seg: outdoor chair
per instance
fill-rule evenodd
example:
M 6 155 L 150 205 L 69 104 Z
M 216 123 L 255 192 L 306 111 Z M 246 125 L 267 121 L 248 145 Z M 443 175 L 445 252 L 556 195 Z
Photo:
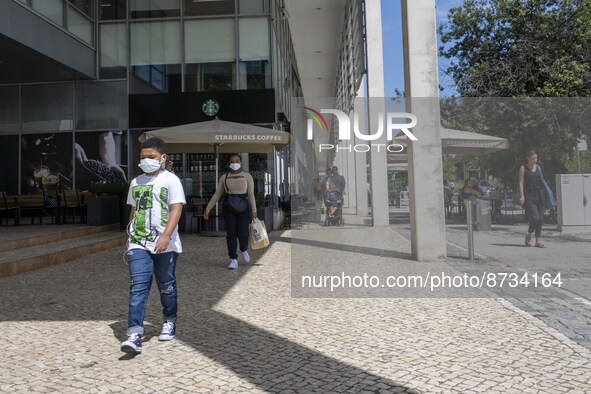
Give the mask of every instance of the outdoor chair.
M 15 202 L 16 198 L 9 201 L 9 199 L 5 192 L 0 192 L 0 212 L 3 213 L 6 220 L 6 226 L 8 226 L 11 216 L 15 217 L 14 218 L 13 224 L 18 226 L 19 222 L 18 220 L 19 214 L 19 209 Z
M 192 214 L 190 222 L 190 230 L 194 229 L 193 228 L 193 220 L 197 218 L 197 229 L 196 233 L 200 234 L 202 227 L 203 221 L 203 217 L 207 204 L 207 200 L 203 198 L 195 197 L 190 197 L 190 205 L 192 210 Z
M 80 214 L 80 224 L 86 221 L 87 206 L 79 192 L 77 188 L 73 190 L 62 190 L 62 199 L 64 211 L 63 216 L 63 222 L 66 223 L 67 212 L 72 212 L 72 222 L 73 224 L 75 221 L 76 212 Z

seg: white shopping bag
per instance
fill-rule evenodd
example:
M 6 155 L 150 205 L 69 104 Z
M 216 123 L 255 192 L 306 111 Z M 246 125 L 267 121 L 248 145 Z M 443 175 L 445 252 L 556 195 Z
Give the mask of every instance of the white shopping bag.
M 269 240 L 268 236 L 264 222 L 261 221 L 257 218 L 255 218 L 250 225 L 250 229 L 251 247 L 254 250 L 260 249 L 265 247 L 269 245 Z

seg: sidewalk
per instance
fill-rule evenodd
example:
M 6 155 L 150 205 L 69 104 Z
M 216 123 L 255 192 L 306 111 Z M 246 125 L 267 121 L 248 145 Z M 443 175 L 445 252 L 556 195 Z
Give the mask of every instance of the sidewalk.
M 547 248 L 524 247 L 524 238 L 528 228 L 527 224 L 521 223 L 512 225 L 492 225 L 492 231 L 474 231 L 475 263 L 469 264 L 468 256 L 467 228 L 465 224 L 450 224 L 446 226 L 448 254 L 448 263 L 465 272 L 477 273 L 485 271 L 492 272 L 516 273 L 521 277 L 525 274 L 537 273 L 539 277 L 545 274 L 554 279 L 558 273 L 562 281 L 562 286 L 530 288 L 526 291 L 522 285 L 515 289 L 506 288 L 496 294 L 508 300 L 522 310 L 526 311 L 580 344 L 591 350 L 591 267 L 588 262 L 591 255 L 591 234 L 563 235 L 556 229 L 556 225 L 545 224 L 542 231 L 542 241 Z M 410 226 L 408 222 L 408 210 L 391 208 L 392 228 L 410 241 Z
M 390 229 L 366 227 L 349 217 L 345 228 L 325 228 L 313 225 L 300 231 L 273 233 L 271 247 L 251 253 L 253 262 L 234 271 L 226 270 L 225 240 L 188 234 L 183 237 L 185 253 L 180 257 L 178 268 L 180 306 L 177 339 L 169 343 L 159 343 L 156 338 L 161 324 L 160 309 L 154 286 L 148 308 L 143 353 L 133 358 L 120 352 L 118 345 L 125 333 L 128 295 L 128 277 L 121 248 L 69 263 L 0 280 L 0 325 L 3 335 L 0 382 L 0 392 L 248 392 L 380 392 L 448 392 L 533 393 L 588 392 L 591 388 L 591 351 L 505 300 L 481 293 L 479 298 L 366 298 L 313 298 L 293 297 L 295 272 L 301 272 L 303 260 L 318 267 L 340 264 L 347 268 L 386 264 L 392 269 L 410 273 L 418 264 L 424 268 L 453 267 L 453 263 L 421 264 L 410 259 L 410 245 L 402 233 Z

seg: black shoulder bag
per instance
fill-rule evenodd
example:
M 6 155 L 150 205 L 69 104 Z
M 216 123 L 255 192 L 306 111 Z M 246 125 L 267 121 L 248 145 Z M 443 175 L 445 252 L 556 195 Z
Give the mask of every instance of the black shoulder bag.
M 247 209 L 249 204 L 247 198 L 247 194 L 233 194 L 229 193 L 229 190 L 227 184 L 227 179 L 229 174 L 226 174 L 224 181 L 226 194 L 224 206 L 232 212 L 237 214 L 242 213 Z

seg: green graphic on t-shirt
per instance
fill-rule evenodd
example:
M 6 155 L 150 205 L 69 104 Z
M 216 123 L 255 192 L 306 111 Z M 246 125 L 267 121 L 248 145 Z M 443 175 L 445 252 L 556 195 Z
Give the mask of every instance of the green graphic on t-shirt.
M 168 220 L 169 216 L 168 197 L 168 189 L 164 187 L 162 187 L 160 191 L 161 213 L 161 226 L 166 227 Z
M 152 195 L 153 185 L 143 185 L 141 186 L 134 186 L 132 189 L 132 195 L 135 202 L 134 227 L 134 233 L 131 238 L 131 242 L 141 244 L 142 240 L 154 241 L 156 237 L 156 232 L 153 233 L 151 227 L 152 227 L 151 222 L 150 210 L 153 206 L 153 199 Z

